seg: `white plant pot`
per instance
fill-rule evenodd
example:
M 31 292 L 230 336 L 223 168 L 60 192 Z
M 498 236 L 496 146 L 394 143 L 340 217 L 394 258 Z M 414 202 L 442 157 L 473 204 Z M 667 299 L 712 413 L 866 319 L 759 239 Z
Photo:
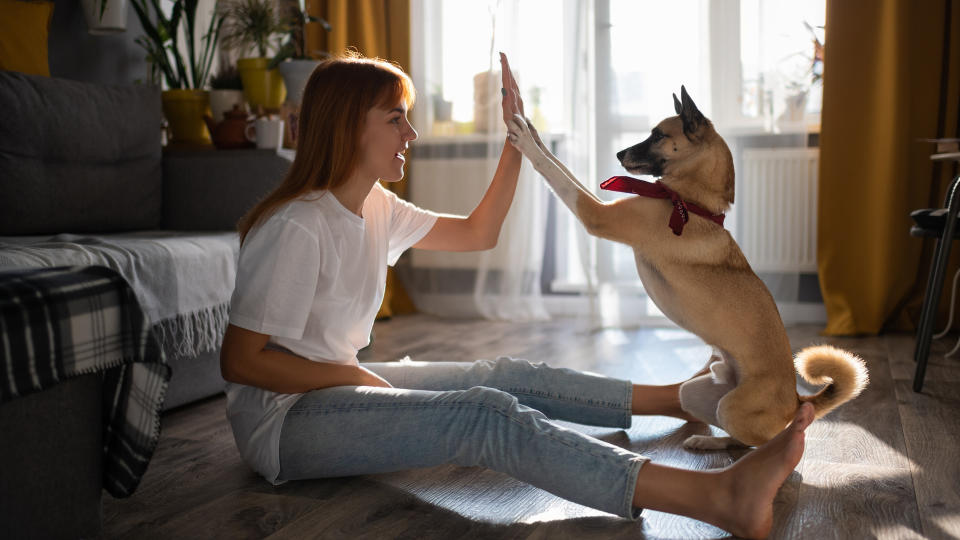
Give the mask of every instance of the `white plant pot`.
M 223 121 L 225 113 L 232 110 L 235 104 L 239 104 L 242 109 L 246 110 L 245 98 L 242 90 L 219 89 L 209 90 L 211 113 L 215 123 Z
M 128 0 L 106 0 L 106 6 L 101 17 L 100 11 L 101 5 L 101 0 L 82 0 L 82 6 L 90 34 L 98 35 L 122 33 L 126 30 Z
M 782 113 L 778 116 L 777 121 L 778 125 L 799 124 L 804 121 L 806 107 L 808 100 L 808 91 L 804 90 L 788 96 L 784 100 L 784 105 Z
M 299 105 L 301 101 L 304 88 L 315 67 L 322 61 L 309 59 L 297 59 L 295 60 L 287 60 L 278 64 L 278 69 L 283 77 L 287 92 L 286 101 Z

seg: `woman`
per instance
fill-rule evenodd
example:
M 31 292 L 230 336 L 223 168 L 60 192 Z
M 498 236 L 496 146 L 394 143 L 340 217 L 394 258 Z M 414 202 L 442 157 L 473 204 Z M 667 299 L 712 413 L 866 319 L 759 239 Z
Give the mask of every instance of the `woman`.
M 803 454 L 803 431 L 813 415 L 805 408 L 780 436 L 725 470 L 687 471 L 651 464 L 646 458 L 554 424 L 547 417 L 603 426 L 629 427 L 631 414 L 666 414 L 687 418 L 679 406 L 678 386 L 650 387 L 507 358 L 465 364 L 397 362 L 359 365 L 355 353 L 366 344 L 383 295 L 386 269 L 406 248 L 463 251 L 493 248 L 517 185 L 521 154 L 505 141 L 497 171 L 480 203 L 468 217 L 440 215 L 415 207 L 382 188 L 377 181 L 395 182 L 403 178 L 404 152 L 417 135 L 406 116 L 415 96 L 409 77 L 392 64 L 355 55 L 324 61 L 313 73 L 304 91 L 297 156 L 285 180 L 240 222 L 242 243 L 228 329 L 222 346 L 221 369 L 227 382 L 228 416 L 242 457 L 273 484 L 298 479 L 368 474 L 449 463 L 490 467 L 579 503 L 633 519 L 644 507 L 692 516 L 743 536 L 765 536 L 772 525 L 772 497 Z M 523 103 L 505 57 L 501 54 L 504 121 L 523 111 Z

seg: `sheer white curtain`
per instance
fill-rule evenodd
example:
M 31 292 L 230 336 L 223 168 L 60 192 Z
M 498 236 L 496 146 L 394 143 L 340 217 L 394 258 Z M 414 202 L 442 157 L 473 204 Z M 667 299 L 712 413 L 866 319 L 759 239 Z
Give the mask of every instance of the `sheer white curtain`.
M 789 189 L 809 191 L 809 183 L 780 190 L 783 164 L 763 165 L 789 148 L 804 154 L 819 121 L 819 100 L 810 70 L 814 34 L 823 23 L 823 1 L 796 3 L 785 0 L 684 0 L 653 2 L 629 0 L 414 0 L 412 15 L 412 74 L 420 94 L 412 115 L 422 137 L 412 145 L 410 197 L 413 202 L 441 212 L 468 213 L 481 197 L 495 169 L 504 135 L 500 118 L 498 50 L 508 54 L 524 96 L 527 112 L 557 154 L 583 183 L 608 201 L 621 195 L 597 191 L 601 180 L 623 172 L 614 156 L 617 151 L 645 139 L 659 120 L 674 113 L 671 94 L 684 86 L 732 147 L 738 173 L 737 204 L 726 222 L 747 255 L 785 310 L 792 309 L 808 295 L 818 295 L 814 263 L 793 252 L 810 248 L 809 243 L 787 248 L 781 237 L 816 232 L 807 212 L 786 209 L 796 198 Z M 411 253 L 399 272 L 420 309 L 444 315 L 473 315 L 512 320 L 543 318 L 548 313 L 593 317 L 604 327 L 666 322 L 643 293 L 630 248 L 590 237 L 525 161 L 516 197 L 496 249 L 479 254 Z M 786 220 L 799 225 L 774 237 L 757 238 L 756 232 Z M 801 311 L 799 319 L 817 319 L 819 310 L 812 315 Z
M 562 58 L 551 30 L 537 23 L 537 13 L 544 13 L 544 23 L 562 23 L 563 18 L 552 1 L 511 0 L 467 2 L 425 0 L 412 2 L 412 76 L 420 94 L 412 115 L 422 137 L 411 146 L 409 199 L 416 204 L 441 212 L 468 214 L 480 200 L 495 172 L 506 135 L 501 109 L 499 51 L 508 54 L 523 92 L 528 116 L 545 119 L 544 107 L 561 112 L 560 92 L 565 86 Z M 415 251 L 400 265 L 400 275 L 417 307 L 423 311 L 452 316 L 477 316 L 509 320 L 547 319 L 542 294 L 542 275 L 548 194 L 542 180 L 525 160 L 514 201 L 502 229 L 496 249 L 477 253 L 436 253 Z M 548 140 L 553 141 L 549 129 L 543 129 Z M 526 32 L 528 26 L 534 30 L 535 36 Z

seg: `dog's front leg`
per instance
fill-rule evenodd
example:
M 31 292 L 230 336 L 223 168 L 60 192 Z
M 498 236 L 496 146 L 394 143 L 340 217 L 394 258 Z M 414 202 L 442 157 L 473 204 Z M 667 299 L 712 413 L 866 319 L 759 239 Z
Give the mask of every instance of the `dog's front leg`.
M 577 180 L 542 143 L 535 131 L 525 118 L 519 115 L 515 115 L 508 130 L 508 138 L 530 161 L 533 166 L 547 181 L 551 188 L 568 208 L 583 221 L 582 209 L 578 205 L 585 204 L 596 207 L 600 207 L 604 204 Z
M 602 204 L 602 201 L 594 194 L 583 186 L 575 176 L 545 145 L 542 141 L 537 130 L 528 119 L 523 119 L 537 145 L 547 158 L 551 160 L 557 167 L 561 169 L 568 179 L 575 184 L 592 199 Z

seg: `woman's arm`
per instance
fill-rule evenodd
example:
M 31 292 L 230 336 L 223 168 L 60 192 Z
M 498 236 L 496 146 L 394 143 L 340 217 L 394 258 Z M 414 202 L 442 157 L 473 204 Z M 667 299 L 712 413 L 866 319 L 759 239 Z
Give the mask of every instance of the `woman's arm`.
M 362 367 L 313 361 L 280 351 L 264 349 L 270 336 L 245 329 L 229 324 L 221 347 L 220 360 L 222 377 L 227 381 L 261 388 L 280 393 L 300 393 L 316 389 L 338 386 L 369 386 L 392 387 L 388 382 Z
M 469 251 L 491 249 L 496 245 L 502 224 L 513 200 L 517 184 L 522 158 L 522 154 L 510 143 L 505 141 L 498 166 L 490 185 L 480 202 L 469 216 L 441 216 L 427 234 L 413 247 L 421 249 L 451 251 Z M 512 75 L 506 56 L 501 53 L 502 82 L 504 91 L 502 102 L 504 122 L 509 124 L 515 114 L 524 114 L 523 105 L 518 86 Z
M 517 184 L 522 154 L 508 142 L 505 142 L 496 172 L 485 194 L 478 205 L 468 217 L 441 215 L 429 232 L 412 247 L 422 249 L 448 251 L 470 251 L 490 249 L 496 246 L 502 224 L 513 200 Z

